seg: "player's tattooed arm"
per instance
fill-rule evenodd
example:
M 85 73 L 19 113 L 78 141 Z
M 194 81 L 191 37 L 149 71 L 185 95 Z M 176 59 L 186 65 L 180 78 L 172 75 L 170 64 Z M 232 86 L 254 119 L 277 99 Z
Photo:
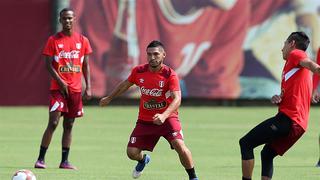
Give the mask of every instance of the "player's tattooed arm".
M 312 72 L 318 74 L 316 75 L 320 75 L 320 66 L 316 63 L 308 58 L 306 59 L 305 59 L 301 61 L 300 60 L 300 64 L 301 66 L 306 68 L 312 71 Z M 312 94 L 312 103 L 316 103 L 319 102 L 320 98 L 320 96 L 316 89 L 315 89 Z
M 315 62 L 308 58 L 301 60 L 299 64 L 300 64 L 300 66 L 304 67 L 312 71 L 312 72 L 317 74 L 320 75 L 320 66 L 316 63 Z
M 111 101 L 113 99 L 119 96 L 125 92 L 134 84 L 127 80 L 126 80 L 122 82 L 111 92 L 111 94 L 107 96 L 102 98 L 99 103 L 100 106 L 104 106 L 108 105 Z
M 90 56 L 86 55 L 85 54 L 82 68 L 83 76 L 84 74 L 84 79 L 86 84 L 84 94 L 84 98 L 88 100 L 91 99 L 92 94 L 91 89 L 90 71 L 89 60 L 88 62 L 89 57 Z

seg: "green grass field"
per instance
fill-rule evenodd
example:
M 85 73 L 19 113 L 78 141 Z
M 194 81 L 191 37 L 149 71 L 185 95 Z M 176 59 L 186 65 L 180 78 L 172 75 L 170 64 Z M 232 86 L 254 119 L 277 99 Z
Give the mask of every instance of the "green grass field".
M 48 116 L 47 107 L 0 107 L 0 180 L 10 179 L 13 173 L 19 169 L 29 169 L 35 173 L 38 180 L 93 180 L 97 179 L 114 180 L 130 180 L 132 170 L 136 163 L 127 159 L 125 151 L 128 138 L 135 123 L 137 112 L 137 107 L 85 107 L 85 116 L 77 121 L 74 127 L 73 142 L 69 158 L 72 163 L 78 167 L 79 171 L 62 170 L 58 168 L 61 156 L 61 137 L 62 123 L 60 123 L 54 136 L 46 157 L 47 169 L 43 170 L 34 169 L 33 166 L 38 154 L 41 137 L 47 123 Z M 260 108 L 248 107 L 239 108 L 229 107 L 181 107 L 180 114 L 186 143 L 192 152 L 196 167 L 197 174 L 201 180 L 241 180 L 240 152 L 238 142 L 241 136 L 258 123 L 276 113 L 276 107 L 264 107 Z M 316 107 L 311 110 L 309 130 L 285 156 L 275 160 L 274 180 L 320 180 L 320 168 L 314 167 L 319 155 L 317 140 L 320 129 L 320 109 Z M 151 162 L 146 168 L 141 180 L 188 180 L 187 175 L 179 162 L 175 151 L 170 150 L 166 141 L 162 138 L 151 155 Z M 256 164 L 253 179 L 260 179 L 260 154 L 261 146 L 255 150 Z

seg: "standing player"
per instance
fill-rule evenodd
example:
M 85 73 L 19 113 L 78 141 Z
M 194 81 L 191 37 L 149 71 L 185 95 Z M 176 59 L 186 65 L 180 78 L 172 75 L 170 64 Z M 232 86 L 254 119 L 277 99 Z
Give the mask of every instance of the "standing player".
M 277 115 L 264 121 L 248 132 L 245 136 L 240 139 L 240 143 L 242 160 L 242 180 L 251 180 L 254 164 L 254 156 L 253 149 L 259 145 L 266 144 L 261 152 L 262 171 L 261 175 L 263 180 L 271 179 L 273 174 L 273 158 L 279 155 L 283 155 L 303 134 L 307 129 L 312 91 L 312 78 L 309 70 L 320 75 L 320 66 L 308 58 L 306 52 L 305 52 L 310 42 L 308 36 L 303 32 L 293 32 L 286 40 L 282 49 L 283 58 L 286 62 L 283 70 L 281 86 L 281 94 L 272 96 L 271 102 L 279 106 L 279 111 Z
M 187 172 L 190 180 L 198 180 L 195 171 L 191 153 L 184 143 L 181 126 L 178 116 L 178 108 L 181 102 L 181 92 L 177 75 L 171 68 L 163 64 L 163 61 L 166 55 L 164 48 L 161 42 L 157 41 L 152 41 L 147 47 L 147 56 L 148 64 L 139 65 L 134 68 L 127 80 L 125 80 L 121 83 L 112 91 L 111 95 L 105 97 L 101 99 L 100 104 L 102 106 L 108 105 L 111 100 L 128 90 L 128 88 L 135 84 L 140 88 L 141 96 L 140 102 L 139 115 L 136 126 L 131 134 L 127 149 L 127 154 L 130 159 L 138 161 L 138 163 L 134 169 L 132 175 L 134 179 L 140 177 L 145 166 L 150 160 L 150 156 L 141 152 L 144 150 L 153 151 L 153 150 L 159 139 L 162 136 L 167 139 L 173 149 L 175 149 L 179 156 L 181 164 L 183 165 Z
M 62 31 L 54 35 L 49 38 L 43 52 L 47 68 L 52 78 L 51 82 L 50 93 L 49 122 L 43 135 L 38 159 L 35 164 L 35 168 L 46 168 L 45 161 L 45 155 L 52 138 L 52 136 L 59 122 L 60 117 L 64 116 L 63 125 L 62 148 L 62 159 L 59 168 L 68 169 L 77 169 L 69 163 L 68 158 L 72 137 L 72 128 L 76 117 L 81 117 L 83 114 L 82 101 L 82 97 L 81 93 L 82 89 L 82 72 L 83 74 L 86 85 L 84 93 L 84 97 L 88 100 L 91 96 L 90 73 L 88 60 L 89 58 L 88 54 L 92 52 L 91 47 L 87 38 L 80 34 L 73 32 L 73 24 L 75 17 L 73 10 L 68 8 L 66 8 L 60 11 L 60 18 L 59 20 L 62 25 Z

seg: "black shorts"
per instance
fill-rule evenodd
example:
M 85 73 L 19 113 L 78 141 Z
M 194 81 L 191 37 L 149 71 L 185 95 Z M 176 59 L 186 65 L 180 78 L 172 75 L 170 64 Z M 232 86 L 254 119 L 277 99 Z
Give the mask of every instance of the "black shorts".
M 289 118 L 288 116 L 283 113 L 279 112 L 277 115 L 264 121 L 255 127 L 243 137 L 253 148 L 263 144 L 269 145 L 278 155 L 282 155 L 301 137 L 304 132 L 304 129 L 294 121 Z

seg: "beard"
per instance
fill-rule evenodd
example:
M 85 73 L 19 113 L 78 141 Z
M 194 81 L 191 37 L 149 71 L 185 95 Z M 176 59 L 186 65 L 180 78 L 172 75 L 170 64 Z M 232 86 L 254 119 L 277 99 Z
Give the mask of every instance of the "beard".
M 152 65 L 150 64 L 151 67 L 155 69 L 156 68 L 160 66 L 160 64 L 154 65 Z
M 159 62 L 155 61 L 157 62 L 149 62 L 149 64 L 152 68 L 156 68 L 160 66 L 162 62 L 161 61 Z

